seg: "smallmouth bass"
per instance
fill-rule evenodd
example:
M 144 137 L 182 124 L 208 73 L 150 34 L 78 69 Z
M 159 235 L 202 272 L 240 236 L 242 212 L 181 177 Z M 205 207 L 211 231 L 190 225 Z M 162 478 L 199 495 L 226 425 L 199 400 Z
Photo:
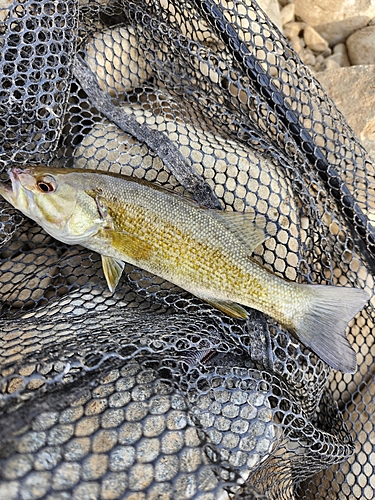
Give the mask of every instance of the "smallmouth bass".
M 7 170 L 12 184 L 0 182 L 0 194 L 15 207 L 42 226 L 51 236 L 67 244 L 78 244 L 101 254 L 104 273 L 111 291 L 115 290 L 126 262 L 142 268 L 179 286 L 233 317 L 246 318 L 249 314 L 240 304 L 256 309 L 274 318 L 332 367 L 344 372 L 353 373 L 356 368 L 356 355 L 345 336 L 347 324 L 356 313 L 361 310 L 369 298 L 367 292 L 360 289 L 320 285 L 297 284 L 278 277 L 250 259 L 253 250 L 267 238 L 253 212 L 241 213 L 220 211 L 202 208 L 194 201 L 143 180 L 100 171 L 77 169 L 55 169 L 41 166 L 24 168 L 16 167 Z

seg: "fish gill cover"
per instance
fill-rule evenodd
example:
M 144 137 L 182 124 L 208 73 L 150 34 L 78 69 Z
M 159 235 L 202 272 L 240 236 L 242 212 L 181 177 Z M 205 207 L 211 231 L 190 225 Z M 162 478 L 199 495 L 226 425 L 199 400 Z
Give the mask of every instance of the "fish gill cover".
M 358 370 L 352 375 L 335 372 L 272 319 L 250 309 L 248 320 L 232 319 L 168 282 L 128 265 L 115 293 L 108 291 L 98 254 L 56 241 L 1 199 L 0 242 L 1 321 L 0 368 L 0 498 L 196 499 L 255 498 L 281 499 L 366 498 L 372 489 L 374 376 L 374 307 L 371 300 L 349 325 L 348 338 L 357 352 Z M 5 180 L 8 166 L 45 165 L 96 169 L 136 176 L 192 197 L 203 206 L 243 212 L 252 210 L 264 218 L 270 237 L 252 256 L 259 264 L 281 277 L 297 282 L 355 287 L 374 293 L 375 244 L 374 166 L 340 113 L 280 33 L 254 1 L 174 0 L 106 1 L 37 1 L 23 0 L 0 9 L 0 167 Z

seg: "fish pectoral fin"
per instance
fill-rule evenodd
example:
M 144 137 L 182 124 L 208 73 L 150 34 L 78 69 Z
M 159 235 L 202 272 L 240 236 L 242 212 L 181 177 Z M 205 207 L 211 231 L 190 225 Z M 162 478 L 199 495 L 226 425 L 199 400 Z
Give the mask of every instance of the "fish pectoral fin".
M 248 313 L 243 307 L 238 304 L 234 302 L 228 301 L 222 301 L 211 298 L 210 299 L 199 297 L 204 301 L 228 315 L 235 318 L 248 319 Z
M 264 216 L 260 215 L 256 215 L 254 211 L 250 210 L 244 213 L 238 212 L 221 211 L 217 210 L 210 210 L 216 218 L 222 219 L 222 221 L 226 227 L 245 247 L 250 256 L 256 248 L 272 235 L 266 233 L 266 220 Z
M 150 258 L 152 251 L 152 246 L 148 243 L 142 240 L 136 236 L 129 233 L 113 229 L 105 229 L 105 235 L 109 241 L 109 243 L 115 250 L 124 255 L 125 262 L 129 259 L 133 261 L 143 260 L 147 260 Z
M 111 292 L 114 292 L 121 277 L 125 264 L 123 261 L 106 256 L 102 254 L 102 265 L 105 277 L 109 288 Z
M 136 263 L 140 261 L 144 261 L 150 258 L 152 250 L 152 246 L 140 239 L 136 236 L 126 232 L 119 231 L 112 229 L 102 229 L 102 235 L 104 235 L 107 240 L 108 245 L 118 252 L 124 259 L 117 259 L 103 255 L 102 256 L 102 263 L 103 269 L 109 288 L 113 293 L 118 283 L 124 268 L 126 261 Z

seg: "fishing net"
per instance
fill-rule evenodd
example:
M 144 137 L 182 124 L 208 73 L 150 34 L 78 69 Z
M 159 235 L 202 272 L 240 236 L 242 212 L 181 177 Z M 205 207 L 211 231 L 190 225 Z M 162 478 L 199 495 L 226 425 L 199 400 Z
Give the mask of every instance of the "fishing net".
M 1 200 L 0 253 L 1 311 L 0 394 L 0 497 L 10 499 L 237 499 L 372 499 L 374 488 L 374 306 L 372 301 L 351 321 L 347 336 L 357 353 L 358 369 L 354 376 L 335 372 L 272 319 L 250 309 L 248 320 L 234 320 L 171 284 L 128 264 L 115 294 L 107 289 L 98 254 L 54 240 L 35 224 Z M 375 201 L 373 164 L 338 110 L 274 25 L 253 0 L 38 1 L 22 0 L 0 2 L 0 164 L 3 177 L 9 165 L 42 164 L 117 172 L 143 178 L 196 199 L 202 206 L 244 212 L 251 208 L 265 218 L 270 236 L 252 258 L 278 276 L 302 283 L 315 283 L 364 288 L 373 295 L 375 262 Z

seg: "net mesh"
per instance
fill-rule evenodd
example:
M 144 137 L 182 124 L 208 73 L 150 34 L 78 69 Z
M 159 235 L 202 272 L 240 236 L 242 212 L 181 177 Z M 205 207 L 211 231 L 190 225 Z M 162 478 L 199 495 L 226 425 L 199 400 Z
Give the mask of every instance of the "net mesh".
M 0 351 L 0 497 L 11 499 L 116 499 L 224 499 L 373 498 L 374 432 L 373 428 L 374 384 L 374 306 L 372 300 L 350 324 L 348 338 L 357 352 L 358 370 L 353 376 L 333 371 L 272 319 L 252 310 L 247 320 L 234 320 L 173 285 L 128 264 L 115 294 L 107 289 L 98 254 L 60 243 L 1 200 L 0 267 L 2 325 Z M 256 261 L 279 276 L 299 282 L 354 286 L 374 293 L 375 241 L 374 165 L 339 111 L 255 1 L 198 0 L 80 1 L 21 1 L 7 2 L 0 10 L 0 162 L 3 175 L 9 165 L 48 163 L 52 166 L 89 168 L 126 174 L 146 179 L 196 199 L 202 205 L 243 212 L 251 208 L 265 217 L 271 236 L 253 256 Z

